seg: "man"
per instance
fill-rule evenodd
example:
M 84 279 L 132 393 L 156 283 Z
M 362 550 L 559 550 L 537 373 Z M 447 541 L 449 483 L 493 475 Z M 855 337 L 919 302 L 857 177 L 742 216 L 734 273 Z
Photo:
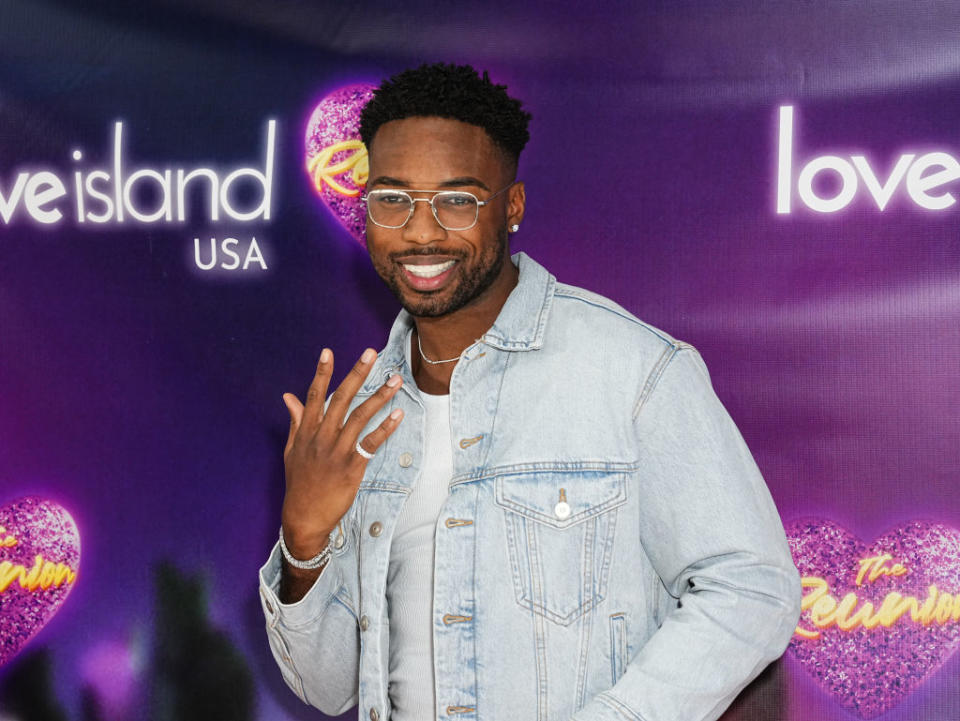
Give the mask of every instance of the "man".
M 382 85 L 361 116 L 361 135 L 369 151 L 367 245 L 373 265 L 403 306 L 382 353 L 367 350 L 325 404 L 334 356 L 324 348 L 305 405 L 284 394 L 292 422 L 285 452 L 286 484 L 280 540 L 259 575 L 271 649 L 287 683 L 302 700 L 335 715 L 359 703 L 360 718 L 424 721 L 428 719 L 690 721 L 717 718 L 742 688 L 785 649 L 799 615 L 800 586 L 773 501 L 741 437 L 712 390 L 697 350 L 640 321 L 604 297 L 561 283 L 524 253 L 509 256 L 507 234 L 518 229 L 524 216 L 525 190 L 515 175 L 530 116 L 498 86 L 468 67 L 433 65 L 399 74 Z

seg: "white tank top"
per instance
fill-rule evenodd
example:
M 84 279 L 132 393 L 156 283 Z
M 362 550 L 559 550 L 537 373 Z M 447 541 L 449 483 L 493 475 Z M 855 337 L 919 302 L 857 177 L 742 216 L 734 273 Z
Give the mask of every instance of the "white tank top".
M 392 542 L 386 589 L 390 626 L 389 675 L 388 691 L 393 709 L 390 721 L 434 721 L 436 713 L 432 635 L 435 530 L 440 511 L 448 494 L 453 465 L 449 412 L 449 395 L 431 395 L 420 392 L 425 408 L 425 444 L 421 475 L 402 508 Z M 409 364 L 410 342 L 406 346 Z

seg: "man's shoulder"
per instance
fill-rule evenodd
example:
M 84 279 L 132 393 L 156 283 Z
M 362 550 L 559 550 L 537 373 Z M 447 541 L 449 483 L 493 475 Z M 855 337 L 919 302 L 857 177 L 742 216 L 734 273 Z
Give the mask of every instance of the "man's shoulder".
M 619 340 L 634 346 L 638 344 L 652 351 L 691 347 L 663 330 L 642 320 L 611 299 L 598 293 L 583 288 L 558 281 L 555 286 L 553 312 L 561 323 L 575 323 L 581 333 L 603 336 L 609 342 Z

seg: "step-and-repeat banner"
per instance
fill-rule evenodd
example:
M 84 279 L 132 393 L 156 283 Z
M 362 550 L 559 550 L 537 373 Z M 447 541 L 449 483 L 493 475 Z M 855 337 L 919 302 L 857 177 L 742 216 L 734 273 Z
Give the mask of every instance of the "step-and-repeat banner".
M 274 721 L 322 718 L 288 691 L 270 655 L 257 595 L 257 571 L 276 537 L 283 491 L 282 449 L 289 421 L 281 393 L 304 394 L 323 345 L 347 360 L 384 343 L 397 305 L 369 265 L 362 239 L 366 153 L 356 134 L 359 110 L 380 78 L 427 61 L 465 62 L 487 70 L 532 112 L 531 139 L 519 166 L 528 194 L 527 217 L 512 241 L 564 281 L 596 290 L 702 351 L 717 391 L 741 429 L 778 504 L 803 583 L 803 614 L 786 654 L 740 695 L 726 719 L 944 721 L 960 720 L 960 272 L 960 12 L 950 2 L 655 3 L 330 3 L 153 0 L 131 3 L 40 1 L 0 3 L 0 717 L 5 720 L 260 719 Z

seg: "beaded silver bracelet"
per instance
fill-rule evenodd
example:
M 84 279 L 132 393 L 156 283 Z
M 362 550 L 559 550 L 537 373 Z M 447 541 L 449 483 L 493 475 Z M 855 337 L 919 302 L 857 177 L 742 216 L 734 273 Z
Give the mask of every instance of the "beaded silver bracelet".
M 305 561 L 298 560 L 291 555 L 285 544 L 283 534 L 282 525 L 279 534 L 279 543 L 282 554 L 290 565 L 300 569 L 315 569 L 323 565 L 329 558 L 332 552 L 333 542 L 333 536 L 337 529 L 336 527 L 331 531 L 326 546 L 315 556 Z

